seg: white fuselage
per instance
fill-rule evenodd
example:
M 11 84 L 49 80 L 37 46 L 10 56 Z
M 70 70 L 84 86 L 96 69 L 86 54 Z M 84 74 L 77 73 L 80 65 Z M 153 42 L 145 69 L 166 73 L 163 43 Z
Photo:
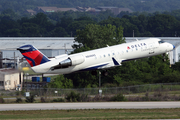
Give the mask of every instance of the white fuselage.
M 37 73 L 44 73 L 61 74 L 65 74 L 73 72 L 86 70 L 95 69 L 101 69 L 113 67 L 118 66 L 124 61 L 129 60 L 147 57 L 158 55 L 173 50 L 173 45 L 169 43 L 163 42 L 165 43 L 159 43 L 160 39 L 154 38 L 149 38 L 149 39 L 131 42 L 129 43 L 125 43 L 118 45 L 107 47 L 89 51 L 78 53 L 77 54 L 65 55 L 60 56 L 50 61 L 40 65 L 32 67 L 33 70 Z M 62 61 L 68 58 L 70 58 L 74 56 L 80 56 L 84 57 L 84 61 L 80 64 L 70 66 L 66 68 L 55 69 L 53 70 L 51 69 L 52 67 L 57 65 Z M 115 65 L 115 62 L 113 60 L 113 59 L 118 62 Z

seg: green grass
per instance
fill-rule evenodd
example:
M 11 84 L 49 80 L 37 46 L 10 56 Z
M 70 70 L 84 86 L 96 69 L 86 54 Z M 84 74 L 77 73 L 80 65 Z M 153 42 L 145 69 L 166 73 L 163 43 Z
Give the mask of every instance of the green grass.
M 180 108 L 176 109 L 95 109 L 77 110 L 44 110 L 26 111 L 0 111 L 0 119 L 39 119 L 43 120 L 62 119 L 75 120 L 79 119 L 83 120 L 92 119 L 176 119 L 180 118 Z

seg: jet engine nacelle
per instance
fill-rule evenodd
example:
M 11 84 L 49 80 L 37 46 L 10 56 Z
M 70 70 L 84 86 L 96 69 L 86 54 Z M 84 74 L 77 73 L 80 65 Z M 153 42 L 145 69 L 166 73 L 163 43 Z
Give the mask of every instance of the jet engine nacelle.
M 84 62 L 85 60 L 84 56 L 82 55 L 73 55 L 64 60 L 60 62 L 59 61 L 59 65 L 57 65 L 51 68 L 51 70 L 59 69 L 64 68 L 70 67 L 71 66 L 78 65 Z
M 76 55 L 68 57 L 68 59 L 61 61 L 58 66 L 64 68 L 71 66 L 77 65 L 83 63 L 85 60 L 83 56 L 81 55 Z
M 84 56 L 82 55 L 75 55 L 68 58 L 69 60 L 70 58 L 72 65 L 72 66 L 80 64 L 84 62 L 85 60 Z

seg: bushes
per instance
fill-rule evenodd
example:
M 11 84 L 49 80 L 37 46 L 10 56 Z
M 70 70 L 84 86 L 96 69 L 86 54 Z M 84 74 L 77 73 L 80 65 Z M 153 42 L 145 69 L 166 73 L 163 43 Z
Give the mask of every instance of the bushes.
M 53 99 L 52 102 L 65 102 L 65 99 L 61 98 L 55 98 L 57 99 Z
M 127 100 L 124 95 L 120 93 L 121 94 L 118 94 L 112 97 L 111 100 L 112 101 L 127 101 Z
M 2 98 L 0 98 L 0 103 L 5 103 L 4 99 Z
M 16 103 L 22 103 L 23 102 L 21 98 L 17 98 L 16 101 Z
M 40 103 L 45 103 L 46 101 L 44 97 L 41 97 L 40 101 L 42 102 Z
M 63 95 L 60 99 L 60 96 L 59 98 L 51 96 L 52 97 L 48 96 L 42 97 L 38 97 L 36 98 L 38 103 L 41 102 L 41 103 L 58 102 L 101 102 L 118 101 L 179 101 L 180 99 L 180 95 L 170 92 L 169 95 L 167 91 L 163 92 L 164 91 L 149 92 L 138 94 L 129 94 L 126 96 L 121 93 L 113 95 L 112 94 L 108 95 L 101 95 L 97 94 L 94 96 L 88 96 L 87 94 L 83 94 L 77 93 L 73 91 L 69 93 L 68 93 L 64 99 Z M 31 97 L 26 97 L 25 101 L 24 99 L 25 98 L 20 96 L 16 97 L 16 100 L 11 99 L 9 100 L 6 98 L 4 98 L 0 97 L 0 103 L 31 103 L 35 102 L 35 96 L 33 95 L 29 96 Z M 178 91 L 177 91 L 178 93 L 180 92 Z
M 34 96 L 35 95 L 30 95 L 30 97 L 26 97 L 26 100 L 24 100 L 28 103 L 33 103 L 35 101 Z
M 84 94 L 80 95 L 80 98 L 81 102 L 88 102 L 89 100 L 89 98 L 87 94 Z
M 66 96 L 66 100 L 69 102 L 85 102 L 89 101 L 88 96 L 89 95 L 84 94 L 76 93 L 72 91 L 71 92 L 71 93 Z
M 70 102 L 80 102 L 80 94 L 78 92 L 77 94 L 74 92 L 72 90 L 70 94 L 66 96 L 66 100 Z

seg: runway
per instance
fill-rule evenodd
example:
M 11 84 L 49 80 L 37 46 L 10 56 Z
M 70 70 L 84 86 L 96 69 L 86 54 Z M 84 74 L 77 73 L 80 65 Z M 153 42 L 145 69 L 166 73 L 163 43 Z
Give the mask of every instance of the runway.
M 0 104 L 0 111 L 18 110 L 60 110 L 77 109 L 149 109 L 166 108 L 180 108 L 180 102 L 178 101 L 176 102 L 90 102 L 82 103 L 84 102 L 74 103 L 40 103 L 22 104 Z

